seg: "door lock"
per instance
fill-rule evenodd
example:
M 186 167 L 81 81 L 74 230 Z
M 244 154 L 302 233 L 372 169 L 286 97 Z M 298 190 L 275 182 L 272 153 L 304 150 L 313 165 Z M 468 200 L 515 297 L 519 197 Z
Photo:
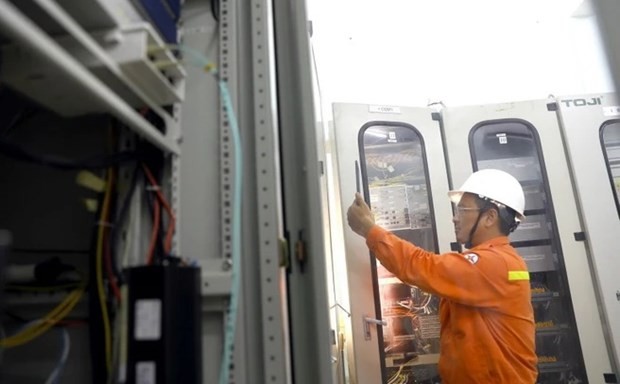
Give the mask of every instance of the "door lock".
M 387 324 L 386 320 L 381 320 L 373 318 L 368 316 L 364 316 L 363 319 L 364 330 L 365 340 L 371 340 L 371 333 L 370 328 L 371 324 L 376 325 L 386 326 Z

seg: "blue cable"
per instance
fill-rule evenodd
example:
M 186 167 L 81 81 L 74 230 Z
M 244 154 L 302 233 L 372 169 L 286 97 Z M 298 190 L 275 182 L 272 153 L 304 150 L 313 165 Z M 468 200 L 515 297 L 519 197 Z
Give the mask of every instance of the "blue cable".
M 57 364 L 54 369 L 46 380 L 44 384 L 58 384 L 63 371 L 65 366 L 67 362 L 70 351 L 70 339 L 69 334 L 64 327 L 59 329 L 61 338 L 61 348 L 60 357 Z M 29 322 L 21 326 L 15 333 L 15 335 L 28 328 L 43 321 L 41 319 L 37 319 Z
M 214 75 L 217 80 L 221 98 L 224 108 L 229 120 L 229 127 L 233 141 L 235 169 L 234 173 L 232 235 L 232 282 L 228 316 L 225 325 L 225 338 L 219 378 L 219 384 L 225 384 L 229 382 L 230 368 L 235 338 L 240 287 L 241 263 L 241 217 L 243 166 L 243 151 L 239 128 L 229 90 L 225 82 L 221 81 L 214 65 L 198 50 L 182 45 L 174 45 L 170 48 L 178 49 L 193 58 L 188 62 Z
M 61 355 L 57 364 L 55 368 L 52 372 L 48 378 L 45 383 L 48 384 L 58 384 L 63 371 L 69 356 L 70 348 L 70 340 L 69 335 L 67 330 L 63 327 L 58 329 L 61 333 Z
M 229 315 L 226 320 L 225 333 L 224 353 L 221 365 L 219 383 L 226 384 L 228 381 L 230 366 L 230 361 L 232 356 L 236 329 L 241 270 L 240 266 L 241 260 L 240 248 L 241 238 L 241 199 L 243 168 L 242 146 L 238 123 L 235 116 L 229 92 L 226 85 L 223 81 L 219 81 L 219 87 L 224 107 L 229 118 L 229 126 L 231 130 L 234 146 L 235 163 L 234 182 L 233 205 L 232 236 L 232 284 L 229 311 Z

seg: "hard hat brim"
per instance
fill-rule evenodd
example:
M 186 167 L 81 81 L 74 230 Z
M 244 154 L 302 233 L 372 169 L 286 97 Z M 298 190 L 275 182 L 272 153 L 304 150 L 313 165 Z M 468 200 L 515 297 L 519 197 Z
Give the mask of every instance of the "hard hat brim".
M 468 193 L 465 191 L 458 190 L 448 191 L 448 196 L 450 199 L 452 203 L 457 204 L 459 203 L 464 193 Z M 522 213 L 515 211 L 516 215 L 516 220 L 520 222 L 522 222 L 526 220 L 526 218 Z

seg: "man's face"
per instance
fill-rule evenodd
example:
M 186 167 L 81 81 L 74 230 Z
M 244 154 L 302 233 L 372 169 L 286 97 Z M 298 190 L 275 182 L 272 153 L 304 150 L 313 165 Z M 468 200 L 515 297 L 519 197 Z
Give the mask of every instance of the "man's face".
M 465 193 L 455 208 L 455 212 L 452 220 L 454 224 L 456 238 L 459 243 L 465 243 L 474 239 L 469 239 L 470 232 L 476 221 L 480 212 L 480 208 L 476 204 L 476 199 L 472 194 Z

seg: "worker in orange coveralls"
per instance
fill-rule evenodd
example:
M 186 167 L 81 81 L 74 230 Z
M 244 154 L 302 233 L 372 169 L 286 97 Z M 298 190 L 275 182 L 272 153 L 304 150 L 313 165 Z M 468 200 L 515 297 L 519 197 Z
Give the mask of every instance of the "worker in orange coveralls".
M 348 224 L 354 232 L 366 238 L 366 244 L 382 265 L 404 282 L 441 297 L 440 310 L 441 336 L 439 370 L 443 384 L 466 384 L 470 383 L 503 384 L 535 383 L 537 376 L 537 357 L 535 351 L 535 330 L 528 271 L 524 261 L 510 244 L 507 235 L 515 229 L 524 218 L 524 193 L 518 181 L 506 172 L 490 169 L 473 173 L 459 189 L 448 193 L 455 206 L 453 221 L 457 240 L 469 249 L 463 253 L 434 254 L 399 238 L 375 224 L 373 214 L 359 193 L 347 211 Z

